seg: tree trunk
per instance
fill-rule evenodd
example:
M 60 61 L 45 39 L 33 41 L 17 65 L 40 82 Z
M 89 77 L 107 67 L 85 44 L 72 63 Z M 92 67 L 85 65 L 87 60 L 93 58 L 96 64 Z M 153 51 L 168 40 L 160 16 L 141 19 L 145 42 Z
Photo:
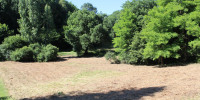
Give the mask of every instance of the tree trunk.
M 161 57 L 161 65 L 163 68 L 164 64 L 164 59 L 165 58 Z
M 163 67 L 164 65 L 164 58 L 163 57 L 159 57 L 159 60 L 158 61 L 160 65 L 160 67 Z
M 84 55 L 88 55 L 88 47 L 87 47 L 84 53 Z

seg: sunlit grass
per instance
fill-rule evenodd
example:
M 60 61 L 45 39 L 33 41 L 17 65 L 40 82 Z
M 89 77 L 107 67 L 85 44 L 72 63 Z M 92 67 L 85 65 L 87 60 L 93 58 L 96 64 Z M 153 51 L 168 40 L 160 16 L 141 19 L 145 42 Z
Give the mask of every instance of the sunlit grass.
M 101 79 L 105 77 L 105 78 L 110 77 L 121 75 L 122 73 L 114 71 L 106 71 L 96 70 L 94 71 L 84 71 L 77 74 L 72 77 L 67 81 L 69 82 L 78 83 L 82 83 L 83 82 L 84 83 L 90 81 L 88 80 L 92 80 L 95 79 L 93 80 Z
M 69 52 L 58 52 L 58 56 L 77 56 L 77 53 L 73 51 Z
M 9 95 L 8 91 L 7 90 L 4 85 L 3 81 L 0 79 L 0 100 L 14 100 L 10 98 Z

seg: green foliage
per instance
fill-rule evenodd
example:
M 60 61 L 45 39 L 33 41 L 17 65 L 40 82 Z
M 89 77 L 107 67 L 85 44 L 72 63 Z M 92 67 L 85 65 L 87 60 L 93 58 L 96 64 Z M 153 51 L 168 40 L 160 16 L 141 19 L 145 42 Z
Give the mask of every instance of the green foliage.
M 57 22 L 53 15 L 53 13 L 58 13 L 56 12 L 52 12 L 51 6 L 54 7 L 56 6 L 56 5 L 55 1 L 50 1 L 32 0 L 20 0 L 19 3 L 19 10 L 20 18 L 18 22 L 20 27 L 19 31 L 23 37 L 27 38 L 27 40 L 31 43 L 39 42 L 40 43 L 48 44 L 52 42 L 52 41 L 56 41 L 60 36 L 61 35 L 57 33 L 55 25 L 55 22 Z M 55 8 L 53 8 L 53 11 L 55 11 Z M 57 2 L 57 7 L 59 5 Z M 60 30 L 59 28 L 58 30 Z
M 17 36 L 10 36 L 4 39 L 3 43 L 0 45 L 0 50 L 5 58 L 8 60 L 10 59 L 10 54 L 11 52 L 16 50 L 16 49 L 24 47 L 22 46 L 27 46 L 28 44 L 26 40 L 19 35 L 15 35 Z
M 4 38 L 8 37 L 8 36 L 13 34 L 13 31 L 10 31 L 7 25 L 5 24 L 1 24 L 0 22 L 0 44 L 3 42 Z
M 106 60 L 108 60 L 112 63 L 117 64 L 121 63 L 120 62 L 117 57 L 116 53 L 111 51 L 108 51 L 105 55 Z
M 56 60 L 57 58 L 58 53 L 59 49 L 56 47 L 50 44 L 46 46 L 43 46 L 42 50 L 41 51 L 37 56 L 37 61 L 40 62 L 46 62 Z
M 57 59 L 58 48 L 50 44 L 45 46 L 43 45 L 38 44 L 40 43 L 34 43 L 36 44 L 31 44 L 27 47 L 28 46 L 25 46 L 21 48 L 17 49 L 10 54 L 11 61 L 12 60 L 14 61 L 27 62 L 33 61 L 38 62 L 45 62 L 52 61 Z
M 42 25 L 41 21 L 42 23 L 42 12 L 40 10 L 40 3 L 39 1 L 41 0 L 19 0 L 19 12 L 20 16 L 19 23 L 20 28 L 19 31 L 23 37 L 27 39 L 30 42 L 38 42 L 40 37 L 41 29 Z
M 15 35 L 17 36 L 11 36 L 5 39 L 3 43 L 3 44 L 0 45 L 0 60 L 10 60 L 24 62 L 36 61 L 41 62 L 45 62 L 49 61 L 56 60 L 57 56 L 58 48 L 50 44 L 46 46 L 40 45 L 39 43 L 31 44 L 28 47 L 28 42 L 23 38 L 19 35 Z
M 28 46 L 32 49 L 33 53 L 33 57 L 34 61 L 38 61 L 37 58 L 37 56 L 41 53 L 42 49 L 42 46 L 38 43 L 33 43 L 35 44 L 31 44 Z
M 137 28 L 135 22 L 136 17 L 134 13 L 130 12 L 132 11 L 128 9 L 124 9 L 121 13 L 120 15 L 120 19 L 115 24 L 113 28 L 116 33 L 116 36 L 113 41 L 116 53 L 117 52 L 122 52 L 127 51 L 130 44 L 131 44 L 132 38 L 137 30 Z
M 90 3 L 84 3 L 81 7 L 82 10 L 94 11 L 92 12 L 97 13 L 97 8 L 95 7 Z
M 119 18 L 120 16 L 120 11 L 116 11 L 114 12 L 110 15 L 106 17 L 105 18 L 103 21 L 103 27 L 107 33 L 108 34 L 109 34 L 110 39 L 112 39 L 116 36 L 115 35 L 113 28 L 114 25 Z
M 67 22 L 68 22 L 68 26 L 64 26 L 65 32 L 64 31 L 66 39 L 73 47 L 73 50 L 78 53 L 79 57 L 82 53 L 85 54 L 86 54 L 88 50 L 93 48 L 99 45 L 96 45 L 102 43 L 102 39 L 104 36 L 104 30 L 102 24 L 101 25 L 102 21 L 100 17 L 93 12 L 85 10 L 79 10 L 79 11 L 72 13 Z
M 33 52 L 31 48 L 26 46 L 25 46 L 22 48 L 18 49 L 11 53 L 10 57 L 12 61 L 16 61 L 25 62 L 34 61 L 33 58 Z
M 54 21 L 52 13 L 51 8 L 48 4 L 45 5 L 44 14 L 44 21 L 43 34 L 41 34 L 43 42 L 42 40 L 42 42 L 46 44 L 48 43 L 52 43 L 50 42 L 57 40 L 60 36 L 61 35 L 57 33 L 55 28 Z
M 135 22 L 137 26 L 139 32 L 140 31 L 141 31 L 145 24 L 143 18 L 144 20 L 144 16 L 147 15 L 149 10 L 158 5 L 156 3 L 157 0 L 131 0 L 133 1 L 129 0 L 131 1 L 126 1 L 123 5 L 122 7 L 125 9 L 130 9 L 132 13 L 134 13 L 136 16 L 136 22 Z
M 154 60 L 162 57 L 165 58 L 179 58 L 180 56 L 178 53 L 179 49 L 180 51 L 180 47 L 177 42 L 178 41 L 171 41 L 169 40 L 177 39 L 178 34 L 175 32 L 173 32 L 173 18 L 177 16 L 179 10 L 182 10 L 182 7 L 177 4 L 174 3 L 165 7 L 161 7 L 155 8 L 149 12 L 148 16 L 146 17 L 146 21 L 147 23 L 146 28 L 143 29 L 144 38 L 145 38 L 147 42 L 146 47 L 144 50 L 144 54 L 143 52 L 145 58 L 150 58 Z
M 19 19 L 18 8 L 18 4 L 19 0 L 0 0 L 0 17 L 1 15 L 0 19 L 0 23 L 4 23 L 4 24 L 8 25 L 10 30 L 14 30 L 14 33 L 18 33 L 17 29 L 19 26 L 17 22 L 17 19 Z
M 200 25 L 199 18 L 200 20 L 199 13 L 199 9 L 198 11 L 199 2 L 197 1 L 185 0 L 176 1 L 178 0 L 159 0 L 158 3 L 159 6 L 151 10 L 146 17 L 146 26 L 143 30 L 143 34 L 145 39 L 146 39 L 147 43 L 143 54 L 145 58 L 150 58 L 154 60 L 159 59 L 160 59 L 163 65 L 163 58 L 174 58 L 178 59 L 178 58 L 182 59 L 182 61 L 186 62 L 188 58 L 195 57 L 195 56 L 198 58 L 199 53 L 194 51 L 198 51 L 199 43 L 200 30 L 199 23 Z
M 142 36 L 142 34 L 140 32 L 144 26 L 144 22 L 143 20 L 145 15 L 147 15 L 148 11 L 153 8 L 156 4 L 154 0 L 131 0 L 133 1 L 128 1 L 123 5 L 123 9 L 120 14 L 120 17 L 115 24 L 113 28 L 116 36 L 113 41 L 115 49 L 115 51 L 119 53 L 119 60 L 124 63 L 133 64 L 141 64 L 145 62 L 145 57 L 144 59 L 143 54 L 145 46 L 145 40 L 141 38 Z
M 5 57 L 3 55 L 1 51 L 0 50 L 0 61 L 4 61 L 5 59 Z M 0 49 L 1 50 L 1 47 Z
M 120 52 L 119 57 L 120 61 L 124 63 L 131 64 L 144 64 L 146 61 L 146 59 L 144 59 L 143 54 L 142 54 L 144 50 L 145 44 L 145 43 L 144 39 L 141 39 L 141 35 L 140 33 L 136 33 L 133 38 L 132 41 L 132 42 L 129 47 L 129 50 L 128 51 Z

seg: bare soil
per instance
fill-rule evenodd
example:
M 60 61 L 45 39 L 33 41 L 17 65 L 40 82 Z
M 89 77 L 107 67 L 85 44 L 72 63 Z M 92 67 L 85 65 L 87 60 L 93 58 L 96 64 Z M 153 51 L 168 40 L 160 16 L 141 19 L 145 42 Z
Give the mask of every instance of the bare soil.
M 122 64 L 111 64 L 103 58 L 82 58 L 64 57 L 62 61 L 43 63 L 33 63 L 5 62 L 0 62 L 0 78 L 2 78 L 8 89 L 11 96 L 16 99 L 31 100 L 188 100 L 192 98 L 196 98 L 200 99 L 199 95 L 200 91 L 200 64 L 194 64 L 183 66 L 177 66 L 171 67 L 159 68 L 155 66 L 137 66 Z

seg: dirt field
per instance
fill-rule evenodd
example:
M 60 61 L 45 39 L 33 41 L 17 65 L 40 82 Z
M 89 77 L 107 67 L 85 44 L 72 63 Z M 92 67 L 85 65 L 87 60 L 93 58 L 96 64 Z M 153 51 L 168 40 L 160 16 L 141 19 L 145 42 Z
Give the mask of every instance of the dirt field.
M 195 64 L 184 66 L 169 67 L 163 68 L 158 68 L 154 66 L 136 66 L 121 64 L 111 64 L 103 58 L 70 58 L 66 57 L 61 61 L 57 62 L 41 63 L 29 63 L 7 62 L 0 62 L 0 78 L 2 78 L 6 85 L 8 89 L 11 96 L 16 99 L 33 100 L 190 100 L 195 98 L 200 99 L 200 64 Z

